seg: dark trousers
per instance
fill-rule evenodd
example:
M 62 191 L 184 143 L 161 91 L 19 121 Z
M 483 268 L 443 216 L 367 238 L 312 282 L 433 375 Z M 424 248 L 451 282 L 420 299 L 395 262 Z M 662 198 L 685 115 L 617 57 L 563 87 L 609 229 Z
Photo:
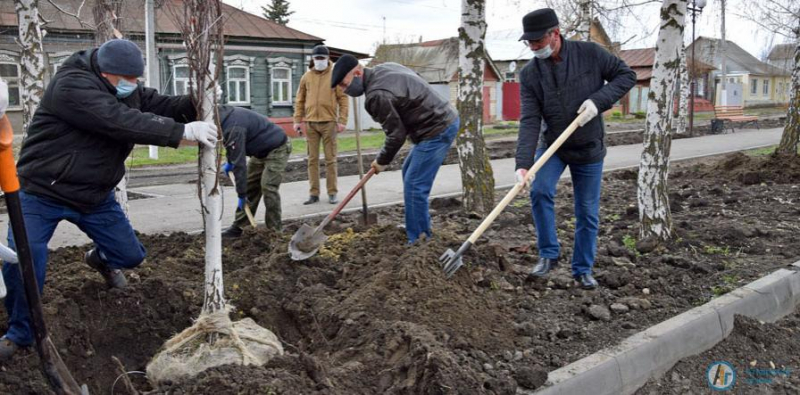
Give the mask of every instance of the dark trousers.
M 20 192 L 23 215 L 40 294 L 45 282 L 48 253 L 47 246 L 57 226 L 63 219 L 74 224 L 92 239 L 101 257 L 111 269 L 132 268 L 138 266 L 144 259 L 146 250 L 136 236 L 132 227 L 116 200 L 113 191 L 108 194 L 107 199 L 86 214 L 50 199 Z M 7 338 L 18 345 L 24 346 L 31 345 L 34 340 L 21 273 L 17 264 L 4 263 L 2 271 L 8 293 L 4 302 L 9 318 L 9 328 L 6 334 Z M 9 225 L 8 234 L 9 247 L 15 249 L 12 230 Z

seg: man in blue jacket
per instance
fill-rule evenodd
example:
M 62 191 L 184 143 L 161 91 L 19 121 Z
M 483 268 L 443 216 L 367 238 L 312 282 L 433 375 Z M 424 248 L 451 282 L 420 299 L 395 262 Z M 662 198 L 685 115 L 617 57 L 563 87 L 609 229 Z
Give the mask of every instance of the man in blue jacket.
M 221 234 L 226 238 L 236 238 L 242 234 L 242 228 L 249 223 L 244 210 L 246 203 L 254 214 L 262 197 L 265 205 L 265 227 L 281 231 L 281 203 L 279 189 L 292 148 L 291 142 L 282 128 L 269 121 L 266 116 L 241 107 L 221 106 L 219 110 L 227 161 L 223 168 L 226 173 L 233 172 L 238 200 L 235 222 Z
M 557 236 L 554 203 L 557 183 L 565 168 L 569 166 L 573 185 L 576 222 L 574 248 L 571 265 L 573 277 L 586 289 L 594 289 L 598 285 L 592 274 L 596 250 L 603 161 L 606 151 L 603 119 L 596 116 L 609 109 L 636 84 L 635 73 L 622 61 L 595 43 L 567 40 L 560 34 L 558 18 L 552 9 L 546 8 L 531 12 L 523 18 L 524 33 L 520 39 L 534 52 L 534 57 L 520 72 L 521 117 L 516 156 L 516 178 L 519 183 L 532 165 L 569 125 L 578 116 L 580 126 L 573 134 L 536 174 L 531 191 L 532 213 L 537 232 L 539 259 L 530 275 L 543 278 L 557 263 L 560 255 L 560 247 Z
M 33 118 L 17 164 L 21 184 L 20 199 L 40 292 L 44 286 L 49 242 L 59 222 L 66 220 L 78 226 L 95 244 L 86 255 L 85 262 L 100 274 L 110 288 L 124 288 L 127 283 L 121 269 L 133 269 L 144 260 L 145 250 L 114 196 L 114 188 L 125 173 L 125 161 L 135 144 L 166 146 L 177 148 L 182 140 L 196 141 L 213 149 L 217 140 L 217 129 L 212 123 L 194 121 L 197 113 L 189 96 L 165 96 L 152 89 L 142 87 L 136 80 L 144 72 L 144 61 L 140 50 L 134 43 L 124 40 L 110 40 L 97 49 L 78 51 L 68 58 L 51 81 Z M 5 263 L 2 272 L 8 291 L 5 303 L 9 318 L 8 331 L 0 340 L 0 361 L 10 358 L 20 346 L 30 346 L 34 340 L 20 273 L 17 265 Z M 9 246 L 14 247 L 13 234 L 9 228 L 8 236 Z

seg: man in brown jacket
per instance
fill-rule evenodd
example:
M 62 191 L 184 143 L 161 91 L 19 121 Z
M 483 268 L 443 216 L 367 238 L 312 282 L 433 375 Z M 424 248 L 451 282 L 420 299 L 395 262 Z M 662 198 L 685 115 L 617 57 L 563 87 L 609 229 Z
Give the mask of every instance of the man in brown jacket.
M 312 51 L 313 67 L 302 76 L 296 99 L 294 118 L 294 129 L 302 135 L 302 123 L 305 122 L 307 127 L 308 173 L 310 185 L 310 198 L 304 204 L 312 204 L 319 201 L 320 188 L 319 175 L 319 144 L 322 139 L 326 168 L 326 185 L 330 204 L 337 204 L 337 143 L 336 134 L 344 131 L 347 120 L 349 103 L 348 98 L 339 87 L 331 90 L 331 74 L 332 68 L 327 47 L 318 44 Z

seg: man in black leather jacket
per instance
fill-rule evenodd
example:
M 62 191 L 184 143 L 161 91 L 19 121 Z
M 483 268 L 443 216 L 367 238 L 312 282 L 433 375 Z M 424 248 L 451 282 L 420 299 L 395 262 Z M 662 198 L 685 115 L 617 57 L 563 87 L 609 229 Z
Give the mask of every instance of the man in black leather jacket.
M 598 287 L 592 273 L 596 250 L 603 161 L 606 152 L 603 119 L 596 116 L 609 109 L 636 84 L 635 73 L 622 61 L 595 43 L 566 40 L 559 32 L 557 16 L 552 9 L 546 8 L 531 12 L 523 18 L 524 35 L 520 38 L 536 55 L 520 72 L 520 89 L 522 110 L 516 155 L 516 176 L 518 183 L 532 165 L 577 116 L 580 126 L 573 134 L 536 174 L 531 191 L 532 213 L 537 232 L 537 241 L 540 259 L 531 274 L 538 277 L 545 276 L 557 263 L 560 251 L 556 230 L 554 203 L 557 182 L 565 169 L 569 165 L 573 184 L 575 207 L 575 242 L 572 260 L 572 275 L 586 290 Z
M 385 144 L 371 166 L 377 172 L 384 171 L 408 138 L 414 145 L 403 163 L 402 172 L 404 185 L 405 219 L 408 242 L 413 243 L 423 234 L 431 236 L 428 200 L 433 182 L 459 129 L 459 117 L 452 105 L 431 89 L 428 83 L 411 70 L 397 63 L 385 63 L 372 68 L 364 68 L 351 55 L 343 55 L 334 66 L 331 87 L 341 86 L 352 97 L 366 95 L 365 106 L 368 113 L 381 124 L 386 136 Z
M 21 187 L 20 198 L 40 292 L 45 282 L 48 243 L 60 221 L 66 220 L 76 225 L 93 240 L 95 247 L 86 254 L 86 263 L 100 273 L 109 287 L 121 288 L 128 284 L 121 270 L 138 266 L 145 258 L 145 250 L 124 213 L 114 197 L 114 188 L 124 175 L 124 162 L 136 143 L 177 148 L 182 139 L 197 141 L 213 149 L 217 139 L 216 127 L 212 123 L 194 122 L 196 115 L 191 99 L 187 96 L 164 96 L 137 83 L 137 77 L 143 74 L 144 64 L 141 52 L 134 43 L 124 40 L 110 40 L 97 49 L 79 51 L 68 58 L 51 81 L 33 118 L 17 164 Z M 8 290 L 5 304 L 9 319 L 8 331 L 0 340 L 0 360 L 7 359 L 21 346 L 31 345 L 34 341 L 18 266 L 4 263 L 3 274 Z M 8 236 L 9 246 L 14 247 L 13 234 L 9 228 Z

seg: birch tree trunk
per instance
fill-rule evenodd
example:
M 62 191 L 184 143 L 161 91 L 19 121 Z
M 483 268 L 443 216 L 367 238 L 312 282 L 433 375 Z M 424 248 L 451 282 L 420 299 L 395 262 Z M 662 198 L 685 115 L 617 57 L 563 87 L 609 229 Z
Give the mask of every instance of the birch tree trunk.
M 780 143 L 775 152 L 780 155 L 798 155 L 798 145 L 800 141 L 800 27 L 797 27 L 797 38 L 794 57 L 794 65 L 792 77 L 789 106 L 784 131 Z
M 578 14 L 579 12 L 578 20 L 579 18 L 576 28 L 576 32 L 579 36 L 581 41 L 585 41 L 587 42 L 591 41 L 591 33 L 592 11 L 592 0 L 579 0 L 577 6 L 578 4 Z
M 686 133 L 686 129 L 688 116 L 688 110 L 691 88 L 688 68 L 687 65 L 685 45 L 681 45 L 681 62 L 678 72 L 680 77 L 679 82 L 680 89 L 679 96 L 679 105 L 678 109 L 677 120 L 674 124 L 676 134 L 681 135 Z M 692 71 L 693 76 L 695 71 Z
M 485 50 L 484 41 L 486 29 L 485 12 L 485 0 L 462 0 L 461 6 L 462 12 L 461 26 L 459 30 L 459 84 L 457 108 L 461 119 L 461 124 L 457 139 L 457 148 L 462 181 L 463 207 L 467 212 L 488 213 L 494 208 L 494 183 L 493 172 L 482 134 L 483 122 L 483 82 L 485 59 Z
M 44 92 L 44 80 L 45 66 L 43 46 L 42 42 L 44 35 L 41 26 L 41 19 L 39 13 L 38 0 L 16 0 L 15 5 L 19 26 L 19 44 L 21 48 L 20 59 L 20 93 L 23 110 L 23 140 L 27 135 L 27 131 L 33 116 L 39 105 Z
M 122 19 L 120 17 L 122 1 L 118 0 L 97 0 L 92 10 L 94 21 L 96 27 L 95 34 L 95 43 L 97 47 L 109 40 L 123 37 L 120 33 Z M 127 188 L 129 174 L 126 167 L 125 173 L 115 188 L 115 198 L 127 218 L 129 210 Z
M 669 158 L 671 147 L 670 119 L 671 103 L 674 97 L 675 81 L 679 67 L 687 7 L 686 0 L 664 0 L 660 12 L 661 17 L 650 93 L 648 99 L 648 109 L 644 135 L 643 150 L 638 176 L 638 200 L 641 229 L 640 238 L 653 238 L 664 241 L 671 237 L 672 223 L 668 197 L 668 184 Z

